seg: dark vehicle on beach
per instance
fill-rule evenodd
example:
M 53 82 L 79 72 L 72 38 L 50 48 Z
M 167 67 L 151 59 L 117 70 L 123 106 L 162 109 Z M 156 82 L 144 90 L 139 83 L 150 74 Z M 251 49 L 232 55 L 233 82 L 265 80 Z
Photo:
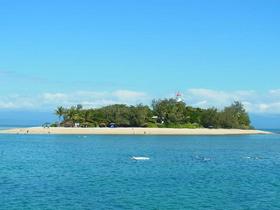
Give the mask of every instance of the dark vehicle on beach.
M 107 126 L 110 128 L 116 128 L 118 126 L 114 123 L 111 123 Z

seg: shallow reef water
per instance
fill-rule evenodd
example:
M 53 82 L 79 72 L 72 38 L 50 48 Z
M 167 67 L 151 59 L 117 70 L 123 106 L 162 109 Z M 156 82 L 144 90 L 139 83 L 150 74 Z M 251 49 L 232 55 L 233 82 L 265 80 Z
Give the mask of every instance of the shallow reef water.
M 87 136 L 71 135 L 0 135 L 0 209 L 271 209 L 280 209 L 280 135 L 276 135 L 214 136 L 111 136 L 91 135 Z M 135 160 L 131 157 L 148 157 L 144 160 Z

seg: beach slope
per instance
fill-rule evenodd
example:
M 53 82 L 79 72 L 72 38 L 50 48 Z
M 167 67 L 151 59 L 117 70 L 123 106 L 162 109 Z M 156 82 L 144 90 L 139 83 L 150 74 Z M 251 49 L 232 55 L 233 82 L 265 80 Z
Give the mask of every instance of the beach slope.
M 258 130 L 252 130 L 230 129 L 209 129 L 205 128 L 189 129 L 162 128 L 75 128 L 53 127 L 49 128 L 37 127 L 31 127 L 29 128 L 20 128 L 5 130 L 0 131 L 0 133 L 5 134 L 68 134 L 87 135 L 91 135 L 89 134 L 96 135 L 239 135 L 262 134 L 270 134 L 272 133 L 264 131 Z

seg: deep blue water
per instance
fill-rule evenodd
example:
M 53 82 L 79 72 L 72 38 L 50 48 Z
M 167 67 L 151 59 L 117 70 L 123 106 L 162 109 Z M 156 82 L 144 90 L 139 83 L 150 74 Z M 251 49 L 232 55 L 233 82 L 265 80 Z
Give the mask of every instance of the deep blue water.
M 0 135 L 0 209 L 160 209 L 280 209 L 280 135 L 219 136 L 105 136 L 79 136 L 71 135 L 67 136 L 29 135 Z M 131 156 L 147 156 L 151 159 L 147 161 L 138 161 L 130 160 Z

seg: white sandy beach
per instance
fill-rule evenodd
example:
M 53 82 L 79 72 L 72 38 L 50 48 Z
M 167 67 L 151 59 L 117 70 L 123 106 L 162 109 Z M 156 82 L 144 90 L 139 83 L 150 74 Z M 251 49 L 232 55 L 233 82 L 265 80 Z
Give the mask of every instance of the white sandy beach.
M 20 128 L 5 130 L 0 131 L 0 133 L 5 134 L 70 134 L 91 135 L 89 134 L 96 135 L 238 135 L 261 134 L 272 134 L 269 132 L 258 130 L 251 130 L 229 129 L 209 129 L 205 128 L 193 129 L 185 129 L 163 128 L 75 128 L 53 127 L 49 128 L 37 127 L 31 127 L 29 128 Z

